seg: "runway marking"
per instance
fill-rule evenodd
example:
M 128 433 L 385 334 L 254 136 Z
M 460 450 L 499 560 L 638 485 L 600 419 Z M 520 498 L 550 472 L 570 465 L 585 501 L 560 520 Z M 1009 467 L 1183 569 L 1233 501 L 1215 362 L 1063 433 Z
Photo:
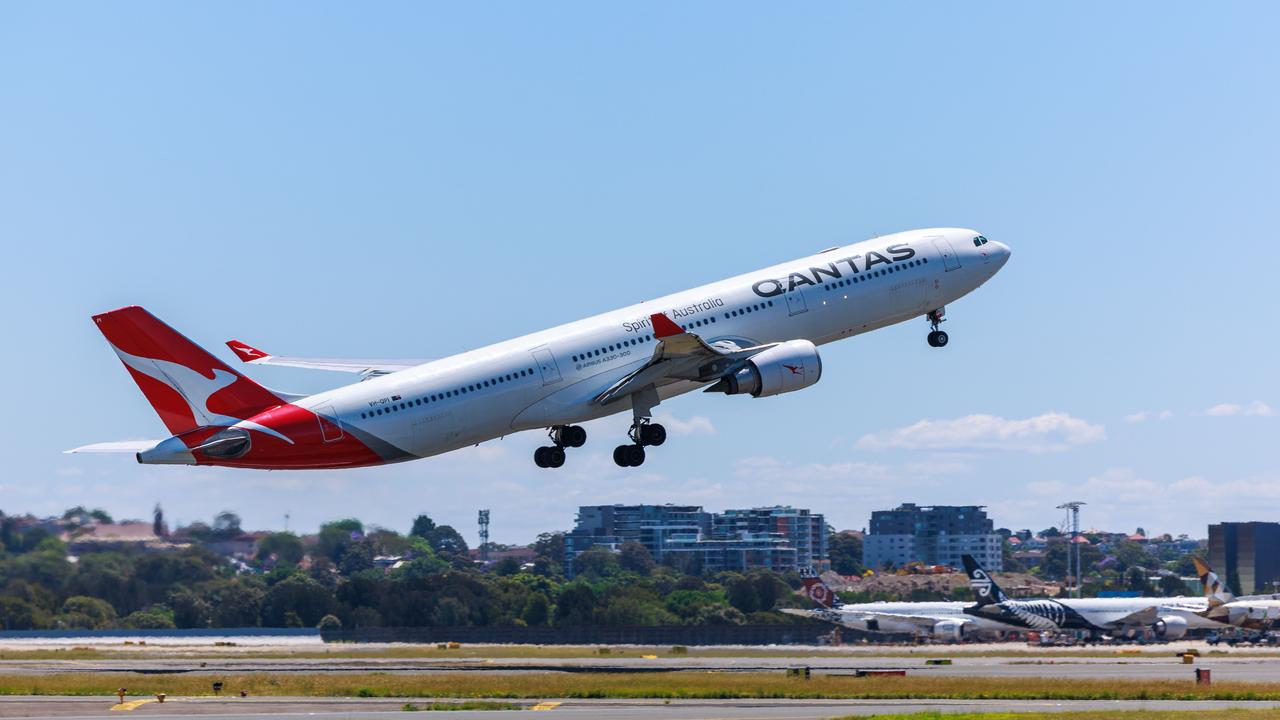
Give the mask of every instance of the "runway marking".
M 145 704 L 157 702 L 155 699 L 144 699 L 140 700 L 130 701 L 116 704 L 111 707 L 111 711 L 131 711 Z
M 554 709 L 562 704 L 561 702 L 541 702 L 533 705 L 530 709 L 534 711 L 549 711 Z

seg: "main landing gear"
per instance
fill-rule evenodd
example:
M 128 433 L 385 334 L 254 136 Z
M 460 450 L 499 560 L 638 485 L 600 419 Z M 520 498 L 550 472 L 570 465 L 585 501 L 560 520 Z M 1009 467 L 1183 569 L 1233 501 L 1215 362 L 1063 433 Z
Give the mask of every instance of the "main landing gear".
M 631 427 L 628 435 L 633 444 L 626 444 L 616 447 L 613 453 L 613 458 L 616 464 L 621 467 L 637 467 L 644 463 L 646 455 L 645 446 L 660 446 L 666 441 L 666 430 L 662 425 L 650 422 L 648 418 L 638 418 Z
M 536 465 L 541 468 L 560 468 L 566 460 L 565 447 L 578 448 L 585 444 L 587 435 L 585 429 L 580 426 L 565 425 L 552 427 L 549 436 L 554 444 L 550 446 L 538 447 L 534 453 L 534 460 Z
M 948 343 L 949 339 L 947 332 L 939 330 L 940 323 L 944 321 L 945 308 L 938 308 L 928 312 L 926 316 L 932 329 L 926 338 L 929 346 L 937 348 L 945 347 Z

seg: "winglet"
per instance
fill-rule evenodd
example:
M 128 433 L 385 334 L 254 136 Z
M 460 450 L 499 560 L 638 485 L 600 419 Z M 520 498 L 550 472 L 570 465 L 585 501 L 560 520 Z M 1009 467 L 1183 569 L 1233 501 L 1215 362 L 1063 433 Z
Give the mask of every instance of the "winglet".
M 680 326 L 675 323 L 663 313 L 655 313 L 651 315 L 651 322 L 654 329 L 654 337 L 660 339 L 681 334 L 685 332 Z
M 249 363 L 270 358 L 270 354 L 237 340 L 232 340 L 225 343 L 242 362 Z

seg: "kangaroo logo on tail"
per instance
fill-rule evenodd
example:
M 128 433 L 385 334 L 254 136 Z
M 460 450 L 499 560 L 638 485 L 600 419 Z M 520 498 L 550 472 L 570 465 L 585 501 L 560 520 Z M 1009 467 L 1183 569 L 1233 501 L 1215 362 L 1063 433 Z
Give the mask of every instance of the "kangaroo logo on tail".
M 813 567 L 806 567 L 799 570 L 803 585 L 806 593 L 816 607 L 824 609 L 831 609 L 842 605 L 834 593 L 821 578 Z

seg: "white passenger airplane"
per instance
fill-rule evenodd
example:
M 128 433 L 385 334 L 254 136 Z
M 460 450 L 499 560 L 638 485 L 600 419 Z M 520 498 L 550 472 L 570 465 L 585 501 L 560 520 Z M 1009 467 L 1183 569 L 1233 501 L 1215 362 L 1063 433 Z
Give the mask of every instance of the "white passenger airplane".
M 1202 615 L 1207 619 L 1232 626 L 1255 630 L 1271 630 L 1280 619 L 1280 594 L 1256 595 L 1235 597 L 1228 588 L 1224 587 L 1216 574 L 1207 563 L 1197 557 L 1192 557 L 1209 605 Z
M 1076 630 L 1085 631 L 1096 637 L 1104 634 L 1135 639 L 1148 630 L 1158 639 L 1170 641 L 1180 639 L 1190 629 L 1220 628 L 1223 624 L 1205 616 L 1210 600 L 1204 597 L 1134 598 L 1009 599 L 986 571 L 970 555 L 963 555 L 962 559 L 977 602 L 965 610 L 966 614 L 1038 631 Z
M 784 613 L 805 617 L 872 633 L 901 634 L 947 642 L 962 642 L 968 640 L 998 640 L 1026 631 L 1025 627 L 965 613 L 972 603 L 955 601 L 878 602 L 847 604 L 842 602 L 813 568 L 803 568 L 800 573 L 805 590 L 815 607 L 811 609 L 783 609 Z
M 587 435 L 579 423 L 631 409 L 633 420 L 628 441 L 612 453 L 619 466 L 640 466 L 647 446 L 662 445 L 667 433 L 651 420 L 652 410 L 663 400 L 695 389 L 765 398 L 816 384 L 823 370 L 816 346 L 922 316 L 930 322 L 929 345 L 946 346 L 948 335 L 939 329 L 945 307 L 981 286 L 1008 261 L 1010 249 L 971 230 L 943 228 L 905 232 L 845 246 L 439 360 L 391 361 L 277 357 L 235 340 L 227 344 L 244 363 L 355 372 L 363 381 L 306 397 L 271 391 L 240 374 L 138 306 L 95 315 L 93 319 L 173 436 L 161 441 L 100 443 L 69 452 L 133 452 L 140 463 L 206 465 L 270 469 L 337 468 L 378 465 L 432 456 L 523 430 L 550 428 L 551 445 L 538 448 L 533 458 L 539 467 L 560 467 L 565 461 L 565 449 L 583 446 Z

